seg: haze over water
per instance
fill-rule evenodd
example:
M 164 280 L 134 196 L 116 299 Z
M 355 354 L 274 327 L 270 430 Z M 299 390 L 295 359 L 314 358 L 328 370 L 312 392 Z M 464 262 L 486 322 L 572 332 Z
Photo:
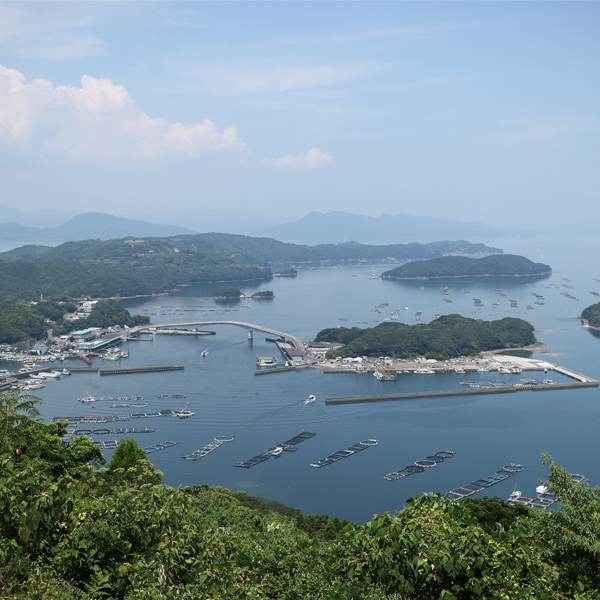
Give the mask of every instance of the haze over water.
M 279 356 L 275 346 L 257 332 L 250 347 L 243 329 L 227 326 L 208 327 L 217 334 L 209 337 L 156 336 L 153 343 L 129 342 L 130 356 L 115 366 L 184 363 L 185 371 L 101 377 L 96 373 L 82 373 L 47 382 L 40 392 L 43 417 L 90 414 L 119 414 L 181 407 L 188 401 L 196 416 L 186 420 L 163 418 L 131 420 L 128 427 L 154 427 L 157 432 L 136 436 L 141 446 L 168 440 L 179 441 L 177 446 L 148 456 L 165 474 L 164 482 L 173 486 L 207 482 L 293 505 L 308 513 L 323 513 L 360 522 L 379 512 L 399 510 L 409 496 L 427 491 L 444 492 L 495 472 L 508 462 L 522 463 L 526 469 L 520 474 L 487 490 L 505 499 L 515 486 L 529 496 L 547 470 L 538 462 L 541 452 L 549 452 L 562 466 L 587 476 L 595 486 L 600 480 L 596 457 L 599 389 L 518 393 L 489 397 L 442 398 L 334 406 L 325 406 L 324 397 L 457 388 L 459 380 L 542 378 L 543 374 L 500 375 L 495 373 L 461 375 L 452 373 L 432 376 L 404 375 L 395 382 L 379 382 L 371 375 L 327 375 L 318 369 L 254 376 L 256 356 Z M 516 316 L 530 321 L 537 330 L 550 330 L 536 335 L 555 356 L 534 353 L 534 358 L 543 358 L 598 379 L 598 335 L 583 329 L 575 316 L 597 299 L 590 291 L 600 292 L 600 271 L 589 264 L 589 257 L 597 255 L 598 243 L 593 237 L 561 240 L 537 238 L 509 238 L 486 243 L 552 266 L 554 275 L 536 280 L 491 278 L 396 282 L 370 278 L 373 270 L 379 273 L 390 266 L 369 265 L 299 270 L 299 278 L 237 284 L 247 296 L 259 289 L 272 289 L 277 297 L 271 301 L 246 300 L 208 314 L 203 320 L 238 320 L 270 327 L 310 340 L 324 327 L 374 326 L 394 309 L 408 307 L 399 320 L 412 325 L 416 311 L 423 311 L 422 321 L 429 321 L 437 314 L 456 312 L 469 317 L 488 319 Z M 187 287 L 166 297 L 123 300 L 129 311 L 150 314 L 156 324 L 200 320 L 198 306 L 213 307 L 213 285 Z M 305 429 L 317 432 L 317 436 L 298 446 L 298 450 L 246 470 L 232 467 Z M 423 472 L 392 483 L 380 477 L 443 449 L 457 452 L 454 458 Z M 308 464 L 368 437 L 380 440 L 378 445 L 327 467 L 315 469 Z M 76 402 L 88 393 L 99 396 L 144 396 L 147 408 L 110 409 L 111 402 L 99 402 L 96 409 Z M 179 458 L 210 442 L 215 436 L 231 433 L 237 438 L 194 463 Z M 440 286 L 452 287 L 451 304 L 442 301 Z M 158 394 L 186 394 L 186 400 L 159 400 Z M 533 292 L 544 295 L 544 306 L 534 305 Z M 390 306 L 379 314 L 369 312 L 386 301 Z M 314 405 L 303 404 L 310 393 L 318 396 Z M 116 364 L 94 359 L 94 365 L 105 368 Z M 479 298 L 485 307 L 477 311 L 472 299 Z M 567 284 L 576 289 L 540 287 Z M 518 301 L 518 309 L 510 309 L 509 298 Z M 551 372 L 555 382 L 567 379 Z M 565 297 L 562 292 L 576 296 L 577 301 Z

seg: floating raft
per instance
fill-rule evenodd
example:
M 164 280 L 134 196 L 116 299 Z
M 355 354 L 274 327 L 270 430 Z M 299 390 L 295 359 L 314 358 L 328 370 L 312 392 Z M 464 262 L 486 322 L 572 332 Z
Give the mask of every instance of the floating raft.
M 326 466 L 347 457 L 364 450 L 371 446 L 377 445 L 379 441 L 372 439 L 367 439 L 356 444 L 345 450 L 338 451 L 329 456 L 314 463 L 310 463 L 311 467 L 319 468 L 323 466 Z
M 559 501 L 559 498 L 554 495 L 553 493 L 546 491 L 533 498 L 528 498 L 521 496 L 511 496 L 507 501 L 508 504 L 513 505 L 517 504 L 545 510 L 550 506 Z M 569 474 L 572 482 L 577 484 L 585 479 L 585 475 L 575 474 Z
M 171 395 L 167 394 L 162 394 L 157 397 L 160 399 L 165 399 L 176 398 L 174 399 L 182 398 L 186 398 L 186 395 L 176 394 Z
M 166 441 L 152 446 L 147 447 L 142 450 L 147 453 L 150 453 L 160 451 L 178 444 L 178 442 L 170 441 Z
M 274 446 L 244 462 L 238 462 L 234 463 L 234 466 L 244 468 L 250 468 L 269 459 L 277 449 L 281 448 L 282 451 L 289 452 L 294 452 L 299 448 L 293 447 L 315 436 L 316 432 L 304 431 L 283 443 Z
M 188 455 L 182 455 L 182 459 L 183 458 L 187 460 L 195 461 L 205 456 L 214 450 L 219 447 L 224 443 L 233 441 L 236 437 L 232 435 L 216 436 L 213 441 L 203 447 Z
M 120 402 L 127 401 L 134 401 L 143 400 L 143 396 L 123 397 L 98 397 L 89 396 L 77 399 L 79 402 L 88 403 L 99 401 L 111 401 L 115 402 L 120 401 Z
M 518 464 L 512 463 L 504 466 L 501 470 L 496 472 L 491 476 L 471 482 L 471 483 L 456 489 L 450 491 L 444 494 L 445 497 L 454 500 L 459 500 L 472 495 L 481 491 L 515 475 L 523 470 L 523 466 Z
M 403 469 L 384 475 L 383 479 L 390 481 L 402 479 L 403 478 L 416 473 L 420 473 L 424 472 L 426 468 L 430 468 L 434 467 L 439 463 L 441 463 L 448 459 L 455 457 L 455 451 L 440 451 L 422 460 L 418 460 L 412 465 L 407 466 Z
M 67 421 L 70 426 L 76 426 L 80 424 L 99 424 L 112 422 L 127 421 L 130 419 L 129 415 L 119 415 L 105 416 L 90 415 L 86 416 L 68 416 L 54 417 L 51 421 L 52 423 L 56 423 L 60 421 Z

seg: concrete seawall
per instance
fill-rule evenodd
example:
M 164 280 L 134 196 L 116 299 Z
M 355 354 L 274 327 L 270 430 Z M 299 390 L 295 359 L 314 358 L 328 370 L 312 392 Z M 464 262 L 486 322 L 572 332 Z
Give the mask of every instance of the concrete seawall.
M 554 384 L 520 385 L 498 388 L 485 388 L 449 390 L 443 390 L 419 392 L 347 397 L 326 398 L 325 404 L 340 404 L 384 401 L 456 396 L 465 396 L 499 394 L 514 393 L 524 391 L 540 391 L 574 389 L 581 388 L 598 387 L 600 383 L 594 379 L 584 383 L 580 382 Z

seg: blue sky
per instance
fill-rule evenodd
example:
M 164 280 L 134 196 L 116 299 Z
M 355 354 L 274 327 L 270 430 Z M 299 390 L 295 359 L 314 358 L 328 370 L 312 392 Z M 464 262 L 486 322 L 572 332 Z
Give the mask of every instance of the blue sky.
M 543 223 L 600 219 L 599 143 L 600 133 L 600 4 L 583 2 L 417 2 L 208 2 L 124 3 L 0 2 L 0 203 L 23 209 L 54 208 L 122 214 L 196 211 L 300 217 L 312 210 L 340 210 L 368 215 L 407 213 L 507 225 L 515 220 Z

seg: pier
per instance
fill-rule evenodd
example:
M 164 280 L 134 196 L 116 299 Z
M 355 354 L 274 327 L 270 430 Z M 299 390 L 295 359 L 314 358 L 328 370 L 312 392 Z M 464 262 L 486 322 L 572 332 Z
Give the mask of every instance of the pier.
M 574 389 L 580 388 L 599 387 L 599 381 L 590 379 L 586 382 L 574 382 L 547 384 L 539 383 L 535 385 L 527 384 L 519 384 L 498 388 L 487 388 L 444 390 L 377 395 L 346 397 L 325 398 L 325 404 L 341 404 L 384 401 L 395 400 L 403 400 L 438 397 L 484 395 L 514 393 L 524 391 L 540 391 Z
M 178 370 L 183 370 L 185 365 L 158 365 L 156 366 L 131 367 L 104 369 L 100 369 L 100 375 L 129 374 L 147 372 L 156 372 Z

